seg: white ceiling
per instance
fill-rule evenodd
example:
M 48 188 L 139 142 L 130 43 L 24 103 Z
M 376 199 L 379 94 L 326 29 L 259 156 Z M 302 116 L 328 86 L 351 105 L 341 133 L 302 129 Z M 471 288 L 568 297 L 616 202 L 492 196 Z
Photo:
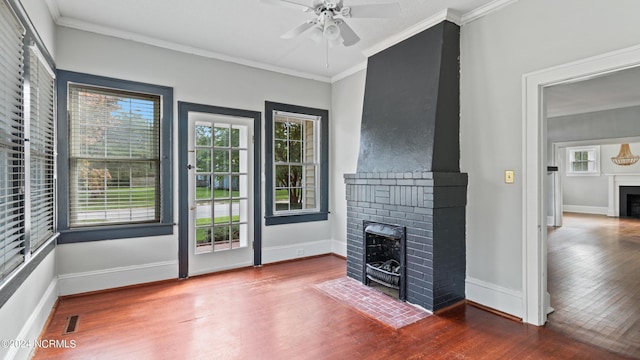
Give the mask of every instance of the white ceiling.
M 380 49 L 441 20 L 445 11 L 458 23 L 469 21 L 517 0 L 395 0 L 402 6 L 400 15 L 391 19 L 347 19 L 350 25 L 361 38 L 360 42 L 350 47 L 340 46 L 329 48 L 329 68 L 326 68 L 327 58 L 327 47 L 303 37 L 290 40 L 281 39 L 280 35 L 312 18 L 312 14 L 302 12 L 294 9 L 266 4 L 258 0 L 46 0 L 56 24 L 129 39 L 266 69 L 327 81 L 334 80 L 364 66 L 367 55 Z M 345 6 L 391 2 L 394 0 L 344 0 Z M 308 1 L 310 5 L 313 0 L 295 0 L 302 2 Z
M 462 25 L 510 4 L 518 0 L 396 0 L 402 9 L 400 15 L 391 19 L 347 19 L 349 23 L 362 40 L 352 47 L 330 47 L 327 69 L 327 48 L 304 37 L 288 40 L 281 39 L 280 35 L 312 18 L 311 14 L 285 7 L 266 4 L 260 0 L 45 0 L 57 24 L 64 26 L 90 31 L 261 68 L 324 81 L 334 81 L 365 67 L 368 56 L 446 19 Z M 640 69 L 630 69 L 603 76 L 545 88 L 545 100 L 549 117 L 588 112 L 628 106 L 640 105 Z M 345 6 L 391 2 L 395 0 L 344 0 Z M 293 0 L 300 2 L 308 1 L 310 6 L 314 0 Z
M 548 117 L 553 117 L 620 108 L 640 105 L 640 67 L 619 71 L 609 74 L 553 86 L 546 88 L 544 94 Z

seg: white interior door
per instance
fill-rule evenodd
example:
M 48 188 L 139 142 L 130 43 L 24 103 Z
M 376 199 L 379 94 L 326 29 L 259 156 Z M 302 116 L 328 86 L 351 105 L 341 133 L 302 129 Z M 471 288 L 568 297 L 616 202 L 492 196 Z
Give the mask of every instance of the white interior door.
M 253 119 L 208 113 L 190 112 L 188 120 L 189 133 L 188 141 L 189 181 L 188 193 L 190 206 L 188 232 L 189 276 L 253 265 L 253 210 L 254 205 L 253 192 Z

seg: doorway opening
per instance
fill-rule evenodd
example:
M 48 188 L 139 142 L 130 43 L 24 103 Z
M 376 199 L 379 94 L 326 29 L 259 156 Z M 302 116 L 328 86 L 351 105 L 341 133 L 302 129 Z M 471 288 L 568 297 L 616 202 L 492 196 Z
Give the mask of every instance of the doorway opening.
M 640 45 L 609 53 L 524 75 L 523 80 L 523 143 L 524 161 L 523 172 L 524 190 L 522 207 L 523 219 L 523 272 L 523 310 L 522 317 L 524 322 L 539 325 L 546 324 L 549 302 L 547 294 L 547 235 L 545 230 L 547 219 L 547 176 L 546 161 L 547 149 L 546 118 L 544 114 L 543 89 L 550 86 L 583 80 L 596 76 L 600 76 L 635 67 L 640 66 Z
M 557 250 L 551 244 L 560 232 L 568 233 L 570 226 L 551 228 L 547 240 L 546 224 L 563 225 L 562 220 L 557 224 L 555 217 L 562 219 L 563 207 L 555 207 L 554 197 L 558 198 L 562 195 L 554 192 L 557 182 L 552 179 L 559 177 L 564 164 L 565 171 L 569 164 L 558 161 L 552 145 L 557 134 L 549 126 L 552 120 L 547 107 L 552 99 L 548 90 L 585 85 L 592 80 L 603 80 L 609 76 L 626 75 L 622 72 L 638 67 L 640 63 L 640 46 L 557 67 L 524 76 L 525 89 L 524 104 L 525 108 L 524 123 L 525 178 L 527 177 L 523 207 L 524 240 L 523 247 L 523 294 L 525 301 L 524 321 L 540 325 L 547 323 L 547 314 L 554 302 L 554 292 L 550 298 L 546 288 L 553 290 L 556 283 L 546 283 L 554 274 L 555 259 L 551 257 L 551 250 Z M 569 240 L 559 245 L 571 251 L 582 251 L 582 261 L 588 263 L 589 257 L 598 257 L 584 244 L 569 245 Z M 597 128 L 601 133 L 618 129 L 607 121 L 597 126 L 589 126 L 573 122 L 574 135 L 585 129 Z M 622 134 L 609 133 L 605 138 L 620 138 L 630 136 L 638 136 L 638 128 L 634 126 L 631 131 L 627 131 Z M 579 216 L 594 216 L 619 223 L 620 219 L 606 217 L 612 214 L 578 215 Z M 591 108 L 581 114 L 594 113 L 615 109 L 613 108 Z M 593 140 L 595 137 L 575 137 L 563 141 Z M 609 209 L 612 196 L 607 195 L 607 204 L 599 208 Z M 596 305 L 603 305 L 601 296 L 591 300 Z M 639 100 L 634 104 L 627 104 L 617 108 L 629 108 L 640 104 Z M 605 309 L 598 307 L 599 311 L 613 311 L 614 305 Z M 584 271 L 573 280 L 585 279 Z M 615 182 L 615 176 L 607 179 L 607 183 Z M 608 161 L 607 157 L 602 155 L 602 161 Z M 575 220 L 571 214 L 567 219 Z M 624 296 L 624 292 L 619 292 L 618 296 Z M 635 291 L 635 287 L 631 285 L 631 291 Z M 550 317 L 559 315 L 559 311 Z M 554 321 L 550 318 L 550 327 Z M 610 192 L 610 185 L 605 191 Z M 567 256 L 560 256 L 563 261 Z

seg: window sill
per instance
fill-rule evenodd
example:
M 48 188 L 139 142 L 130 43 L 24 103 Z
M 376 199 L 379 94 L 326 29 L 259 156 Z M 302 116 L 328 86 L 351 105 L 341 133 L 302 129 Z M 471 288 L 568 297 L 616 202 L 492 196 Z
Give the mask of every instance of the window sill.
M 313 213 L 305 213 L 295 214 L 277 215 L 265 216 L 265 226 L 298 223 L 307 222 L 322 221 L 326 221 L 328 218 L 328 212 L 315 212 Z
M 173 234 L 173 224 L 137 224 L 135 225 L 109 226 L 80 228 L 64 230 L 60 230 L 60 235 L 58 239 L 58 244 L 85 242 L 119 239 L 156 236 Z

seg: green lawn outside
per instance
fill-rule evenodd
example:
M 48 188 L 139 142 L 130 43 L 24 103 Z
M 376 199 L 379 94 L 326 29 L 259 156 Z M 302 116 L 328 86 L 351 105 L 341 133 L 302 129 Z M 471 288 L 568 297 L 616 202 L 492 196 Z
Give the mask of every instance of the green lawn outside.
M 139 187 L 135 188 L 130 188 L 120 189 L 116 188 L 92 194 L 82 193 L 78 194 L 78 199 L 79 211 L 85 211 L 111 209 L 128 208 L 142 208 L 155 206 L 155 191 L 153 187 Z
M 205 218 L 201 218 L 196 220 L 196 226 L 200 226 L 211 225 L 211 220 L 213 219 Z M 215 224 L 222 224 L 229 223 L 229 216 L 222 216 L 220 217 L 216 217 L 215 220 Z M 239 215 L 234 215 L 232 219 L 233 222 L 235 223 L 239 222 Z
M 203 187 L 196 187 L 196 199 L 211 199 L 211 189 Z M 214 198 L 220 199 L 225 198 L 229 198 L 229 190 L 217 189 L 214 192 Z M 232 191 L 232 198 L 239 198 L 239 191 Z
M 78 194 L 77 202 L 79 211 L 86 211 L 127 208 L 143 208 L 155 206 L 155 192 L 153 187 L 137 187 L 135 188 L 128 188 L 120 189 L 116 188 L 91 194 L 83 193 Z M 204 199 L 211 198 L 211 190 L 206 188 L 196 188 L 196 195 L 198 199 Z M 219 189 L 214 191 L 214 198 L 220 199 L 229 198 L 229 191 Z M 239 191 L 232 191 L 232 198 L 239 198 Z M 285 200 L 286 198 L 286 190 L 285 192 Z
M 288 200 L 288 191 L 285 189 L 279 189 L 281 190 L 276 190 L 276 201 L 283 200 Z

